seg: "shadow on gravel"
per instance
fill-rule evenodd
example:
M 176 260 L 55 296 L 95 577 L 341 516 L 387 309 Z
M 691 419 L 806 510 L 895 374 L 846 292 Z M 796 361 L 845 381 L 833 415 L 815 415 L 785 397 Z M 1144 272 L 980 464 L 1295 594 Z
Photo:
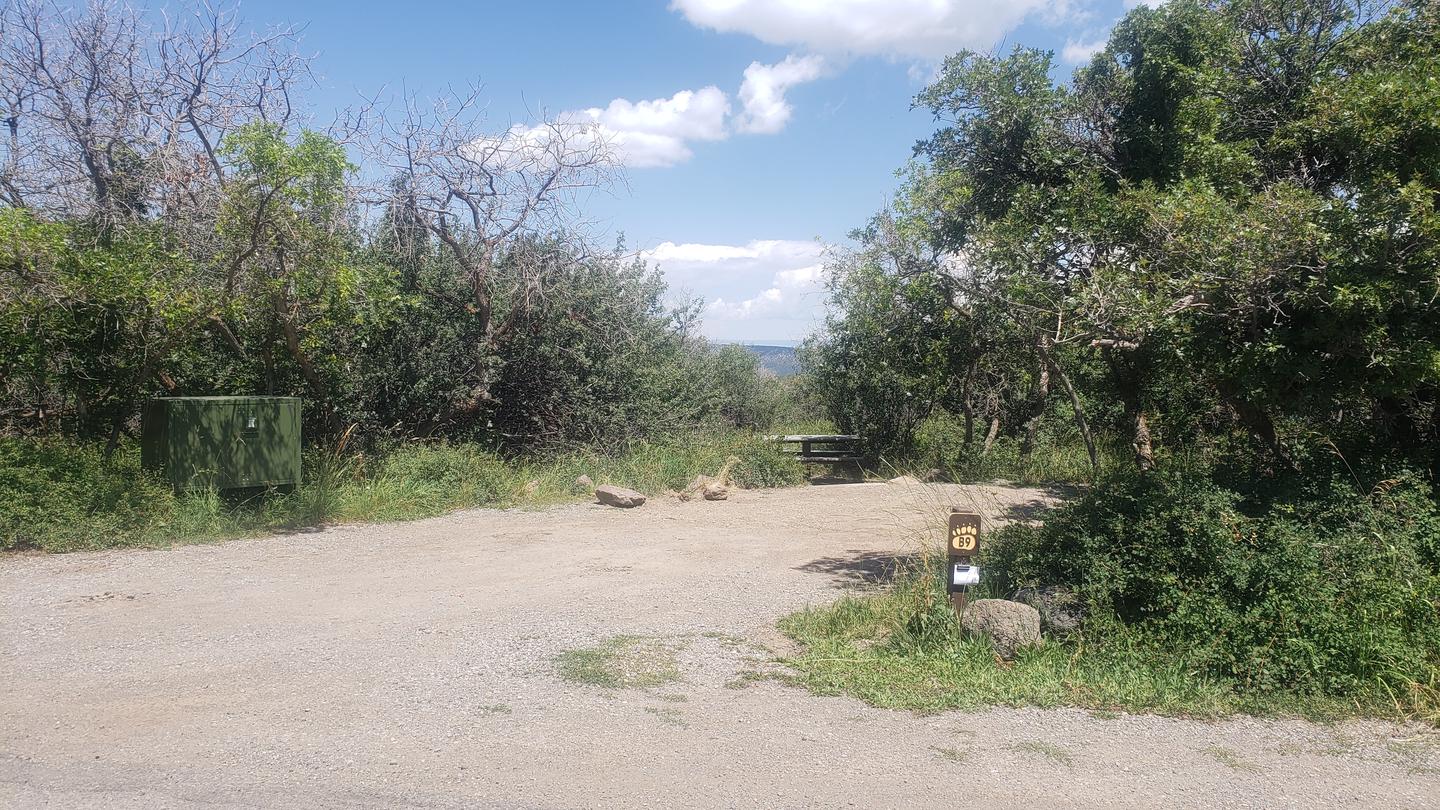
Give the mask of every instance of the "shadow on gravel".
M 1057 484 L 1050 484 L 1037 487 L 1051 500 L 1031 499 L 1023 503 L 1013 504 L 995 517 L 1005 522 L 1030 522 L 1043 520 L 1050 511 L 1079 496 L 1083 490 L 1079 487 Z
M 1023 503 L 1011 505 L 995 517 L 1004 522 L 1029 522 L 1043 520 L 1047 513 L 1059 505 L 1035 499 Z
M 807 484 L 815 486 L 821 486 L 847 484 L 860 484 L 883 485 L 883 482 L 877 481 L 867 481 L 863 478 L 859 478 L 842 475 L 819 474 L 807 478 Z
M 836 556 L 822 557 L 795 567 L 798 571 L 829 576 L 834 587 L 889 584 L 895 580 L 897 572 L 906 570 L 918 560 L 918 556 L 910 554 L 897 554 L 875 551 L 851 551 L 848 556 Z

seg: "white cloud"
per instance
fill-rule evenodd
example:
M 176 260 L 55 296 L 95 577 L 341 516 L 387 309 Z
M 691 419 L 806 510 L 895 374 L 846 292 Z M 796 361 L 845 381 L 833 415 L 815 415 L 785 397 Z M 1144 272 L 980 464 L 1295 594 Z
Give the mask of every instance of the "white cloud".
M 792 113 L 792 108 L 785 98 L 785 93 L 794 85 L 815 80 L 824 73 L 824 59 L 815 55 L 799 57 L 792 54 L 772 66 L 753 61 L 746 69 L 738 96 L 743 108 L 735 124 L 737 131 L 758 134 L 772 134 L 783 130 Z
M 818 294 L 823 276 L 823 265 L 816 265 L 775 273 L 770 286 L 747 298 L 729 301 L 719 296 L 707 303 L 704 312 L 707 321 L 745 321 L 763 318 L 799 321 L 807 324 L 813 321 L 819 298 Z M 757 335 L 752 339 L 763 339 L 766 335 Z
M 776 284 L 792 288 L 817 286 L 823 278 L 824 272 L 823 265 L 818 264 L 796 269 L 782 271 L 776 274 Z
M 729 112 L 729 102 L 725 93 L 713 85 L 697 91 L 683 90 L 666 99 L 632 102 L 622 98 L 613 100 L 605 109 L 592 108 L 586 111 L 587 115 L 614 131 L 655 133 L 687 139 L 719 139 L 724 137 L 724 121 Z
M 805 336 L 817 321 L 822 300 L 824 246 L 814 241 L 784 240 L 757 240 L 741 245 L 666 242 L 640 255 L 659 266 L 676 293 L 701 297 L 705 302 L 703 331 L 712 338 L 734 340 L 797 339 Z
M 1102 37 L 1090 42 L 1083 42 L 1072 39 L 1068 39 L 1062 51 L 1062 58 L 1065 62 L 1073 64 L 1087 63 L 1097 53 L 1103 50 L 1107 43 L 1106 38 Z
M 825 252 L 824 246 L 818 242 L 797 240 L 753 240 L 743 245 L 665 242 L 640 254 L 643 259 L 661 266 L 670 277 L 677 273 L 688 279 L 722 272 L 731 276 L 758 273 L 768 278 L 774 273 L 819 263 Z
M 821 53 L 893 56 L 904 58 L 937 59 L 962 48 L 988 48 L 1031 16 L 1052 17 L 1070 13 L 1070 4 L 1044 0 L 673 0 L 671 8 L 680 12 L 694 25 L 719 31 L 745 33 L 771 44 L 796 45 Z
M 622 98 L 613 99 L 605 108 L 596 107 L 560 114 L 553 123 L 513 127 L 501 138 L 485 142 L 485 146 L 494 146 L 528 157 L 555 147 L 557 133 L 563 133 L 570 142 L 567 146 L 584 148 L 602 140 L 618 162 L 634 168 L 669 167 L 685 161 L 694 155 L 687 142 L 699 140 L 722 140 L 728 136 L 727 120 L 730 116 L 730 102 L 726 93 L 712 85 L 698 90 L 683 90 L 667 98 L 635 102 Z
M 713 84 L 698 90 L 682 90 L 667 98 L 636 101 L 617 97 L 607 105 L 562 113 L 549 123 L 514 126 L 501 136 L 477 141 L 477 148 L 497 150 L 511 163 L 544 161 L 557 147 L 572 151 L 603 146 L 618 163 L 633 168 L 671 167 L 693 158 L 690 142 L 724 140 L 734 133 L 773 134 L 783 131 L 793 111 L 785 96 L 788 88 L 823 76 L 825 64 L 821 56 L 790 57 L 772 66 L 754 62 L 745 70 L 738 96 L 743 110 L 733 115 L 730 97 Z

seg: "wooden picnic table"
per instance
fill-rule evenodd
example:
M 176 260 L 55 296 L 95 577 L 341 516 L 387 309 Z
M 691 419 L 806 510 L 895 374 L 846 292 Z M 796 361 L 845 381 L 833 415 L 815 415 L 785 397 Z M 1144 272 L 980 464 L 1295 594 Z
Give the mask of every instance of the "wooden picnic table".
M 825 463 L 832 463 L 860 461 L 864 458 L 860 451 L 860 437 L 856 435 L 834 434 L 796 434 L 769 436 L 765 438 L 782 445 L 800 445 L 795 457 L 802 462 Z

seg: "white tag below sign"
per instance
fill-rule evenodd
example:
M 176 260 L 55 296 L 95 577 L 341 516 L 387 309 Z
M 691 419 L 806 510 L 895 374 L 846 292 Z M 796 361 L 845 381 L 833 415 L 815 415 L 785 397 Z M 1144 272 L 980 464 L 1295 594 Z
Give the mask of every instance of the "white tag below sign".
M 980 575 L 980 568 L 977 566 L 954 564 L 952 570 L 952 584 L 957 586 L 964 585 L 974 585 L 978 584 Z

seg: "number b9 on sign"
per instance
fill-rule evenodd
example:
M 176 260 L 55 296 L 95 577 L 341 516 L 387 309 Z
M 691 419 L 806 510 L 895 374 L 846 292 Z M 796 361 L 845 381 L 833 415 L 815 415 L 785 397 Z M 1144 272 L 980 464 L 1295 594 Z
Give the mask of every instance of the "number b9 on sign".
M 980 516 L 971 513 L 952 512 L 949 517 L 949 556 L 973 557 L 978 551 L 980 527 Z

